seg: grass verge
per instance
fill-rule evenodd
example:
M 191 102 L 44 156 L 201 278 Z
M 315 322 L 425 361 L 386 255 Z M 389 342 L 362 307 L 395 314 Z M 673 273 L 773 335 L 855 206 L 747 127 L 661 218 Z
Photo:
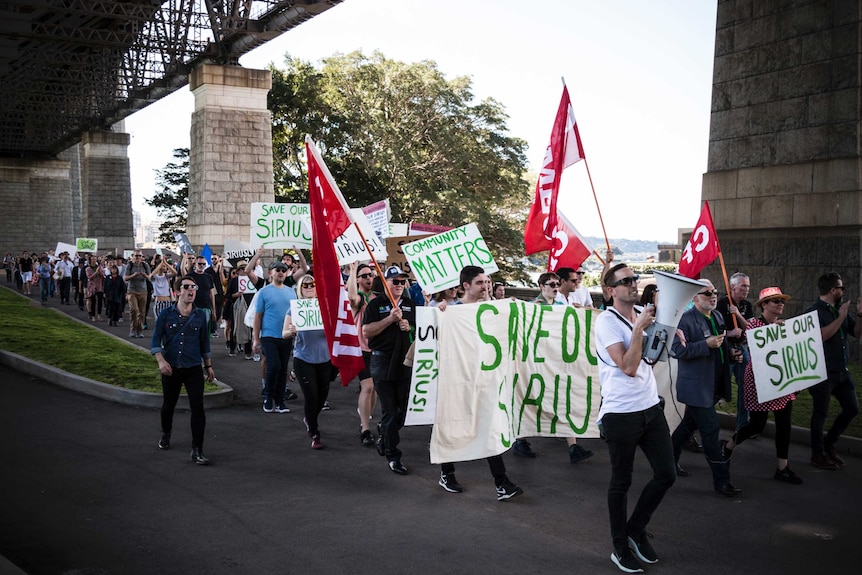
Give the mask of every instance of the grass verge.
M 0 289 L 0 348 L 83 377 L 132 390 L 161 393 L 161 379 L 155 359 L 146 351 L 130 346 L 107 335 L 100 330 L 80 323 L 54 310 L 33 306 L 29 300 L 4 289 Z M 219 387 L 207 381 L 205 392 L 217 391 Z

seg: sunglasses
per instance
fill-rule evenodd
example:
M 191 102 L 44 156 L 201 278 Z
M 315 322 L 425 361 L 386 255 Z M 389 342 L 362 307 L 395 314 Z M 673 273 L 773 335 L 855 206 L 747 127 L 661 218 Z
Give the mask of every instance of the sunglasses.
M 639 275 L 634 275 L 632 276 L 624 277 L 610 285 L 610 287 L 616 287 L 621 285 L 629 287 L 635 285 L 639 279 Z
M 195 266 L 205 266 L 207 265 L 206 262 L 197 262 L 196 261 Z
M 785 301 L 780 299 L 775 299 L 771 300 L 768 300 L 767 303 L 772 303 L 784 305 L 785 303 Z
M 185 291 L 190 290 L 194 291 L 198 289 L 198 285 L 196 284 L 183 284 L 182 286 L 181 284 L 181 289 Z
M 407 281 L 406 279 L 393 279 L 391 280 L 393 284 L 393 285 L 400 286 L 406 285 Z
M 365 273 L 357 276 L 358 278 L 365 279 L 370 277 L 374 277 L 372 273 Z
M 583 271 L 575 271 L 577 272 L 573 272 L 577 275 L 583 275 L 586 273 Z
M 303 288 L 315 288 L 315 283 L 313 282 L 306 282 L 303 284 Z
M 707 296 L 705 297 L 710 297 L 714 295 L 716 296 L 720 294 L 718 290 L 705 290 L 707 291 L 698 292 L 698 295 Z
M 544 285 L 548 287 L 555 288 L 559 288 L 561 284 L 557 282 L 546 282 Z

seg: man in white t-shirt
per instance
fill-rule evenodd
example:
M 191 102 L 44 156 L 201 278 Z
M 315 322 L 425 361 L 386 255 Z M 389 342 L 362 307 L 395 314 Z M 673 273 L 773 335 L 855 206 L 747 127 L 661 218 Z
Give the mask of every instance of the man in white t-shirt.
M 592 307 L 592 298 L 588 289 L 581 284 L 585 273 L 584 267 L 580 266 L 576 272 L 573 268 L 567 267 L 559 268 L 556 273 L 560 278 L 559 296 L 562 301 L 570 305 L 577 307 Z
M 637 277 L 626 264 L 620 263 L 610 268 L 603 279 L 613 298 L 614 304 L 598 316 L 595 326 L 596 348 L 599 359 L 599 375 L 602 391 L 602 401 L 598 419 L 608 446 L 612 471 L 608 493 L 609 516 L 614 549 L 610 560 L 624 572 L 635 573 L 644 571 L 637 559 L 645 563 L 656 563 L 658 558 L 646 535 L 647 524 L 676 478 L 673 451 L 669 429 L 662 409 L 652 368 L 642 358 L 645 329 L 654 321 L 655 308 L 642 309 L 635 304 L 639 301 Z M 643 451 L 653 470 L 653 477 L 643 490 L 631 515 L 627 518 L 627 493 L 632 481 L 633 460 L 638 447 Z

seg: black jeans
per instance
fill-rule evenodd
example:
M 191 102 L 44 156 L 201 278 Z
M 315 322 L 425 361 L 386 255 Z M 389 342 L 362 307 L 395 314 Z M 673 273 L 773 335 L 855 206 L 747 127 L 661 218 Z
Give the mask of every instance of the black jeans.
M 70 301 L 71 277 L 63 277 L 60 281 L 59 290 L 60 292 L 61 304 L 68 304 Z
M 792 407 L 793 403 L 791 400 L 783 409 L 773 411 L 775 422 L 775 439 L 776 455 L 778 459 L 788 459 L 791 431 Z M 749 411 L 749 422 L 740 428 L 734 435 L 734 442 L 737 446 L 747 439 L 758 435 L 763 432 L 767 422 L 769 411 Z
M 405 420 L 410 386 L 411 368 L 402 365 L 392 370 L 402 375 L 397 379 L 391 379 L 389 373 L 392 356 L 373 353 L 371 359 L 371 373 L 382 411 L 382 417 L 379 426 L 379 430 L 384 440 L 384 453 L 389 461 L 400 460 L 403 453 L 397 448 L 400 441 L 399 431 L 403 427 Z
M 277 406 L 283 404 L 285 388 L 287 381 L 289 361 L 292 349 L 293 340 L 273 337 L 261 337 L 261 345 L 266 361 L 265 384 L 265 397 L 274 401 Z
M 309 434 L 313 436 L 319 434 L 318 417 L 328 397 L 332 366 L 330 361 L 318 364 L 306 362 L 294 356 L 294 370 L 304 397 L 304 413 Z
M 674 460 L 678 461 L 684 444 L 696 429 L 700 431 L 704 455 L 711 469 L 715 488 L 720 488 L 730 482 L 729 464 L 723 457 L 719 443 L 719 422 L 714 407 L 700 407 L 686 406 L 685 412 L 682 421 L 673 433 L 672 437 Z
M 810 425 L 812 457 L 823 454 L 825 446 L 834 446 L 840 437 L 859 412 L 858 401 L 855 390 L 855 382 L 847 370 L 840 372 L 828 372 L 827 380 L 808 388 L 814 402 Z M 835 396 L 841 408 L 841 412 L 835 419 L 824 440 L 823 432 L 828 414 L 830 396 Z
M 199 366 L 187 368 L 172 367 L 172 372 L 170 376 L 162 375 L 163 399 L 161 410 L 161 420 L 162 432 L 170 434 L 172 430 L 172 421 L 175 408 L 183 385 L 185 385 L 189 401 L 191 416 L 192 448 L 202 448 L 206 421 L 203 399 L 204 385 L 204 378 L 203 369 Z
M 506 470 L 502 455 L 497 455 L 486 458 L 490 470 L 495 482 L 495 486 L 499 486 L 506 477 Z M 443 463 L 441 466 L 441 472 L 444 474 L 454 473 L 455 469 L 454 463 Z
M 644 532 L 654 512 L 658 507 L 667 491 L 677 479 L 669 428 L 662 410 L 658 404 L 646 410 L 630 413 L 608 413 L 603 416 L 602 425 L 609 452 L 612 471 L 608 492 L 608 504 L 612 539 L 615 549 L 624 549 L 628 547 L 627 534 L 638 536 Z M 632 483 L 633 462 L 638 446 L 642 450 L 653 470 L 653 476 L 643 489 L 631 517 L 627 519 L 627 493 Z

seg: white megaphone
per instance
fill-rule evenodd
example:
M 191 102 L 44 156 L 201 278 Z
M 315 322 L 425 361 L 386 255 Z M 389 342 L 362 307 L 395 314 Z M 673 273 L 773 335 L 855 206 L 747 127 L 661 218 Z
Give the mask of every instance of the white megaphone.
M 673 340 L 681 316 L 694 296 L 705 287 L 703 283 L 678 274 L 656 271 L 654 273 L 659 294 L 656 307 L 655 322 L 646 329 L 647 338 L 643 348 L 642 357 L 649 363 L 667 360 L 667 350 Z

